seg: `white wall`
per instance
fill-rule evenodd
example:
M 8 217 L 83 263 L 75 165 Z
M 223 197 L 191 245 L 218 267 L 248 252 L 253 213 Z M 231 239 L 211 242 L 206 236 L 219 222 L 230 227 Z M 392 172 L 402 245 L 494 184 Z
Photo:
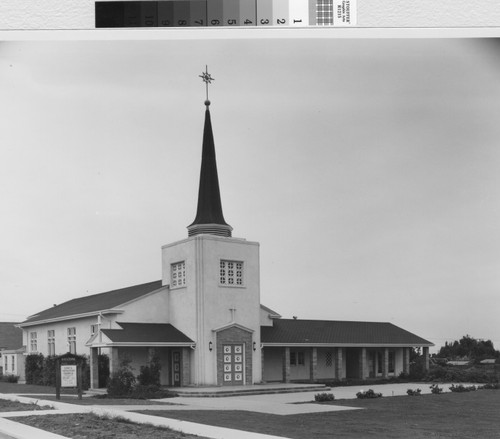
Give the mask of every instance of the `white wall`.
M 122 314 L 116 315 L 116 321 L 122 322 L 158 323 L 168 323 L 168 306 L 169 296 L 168 288 L 164 288 L 159 291 L 136 300 L 124 306 L 120 306 L 119 309 L 125 312 Z
M 259 244 L 236 238 L 223 238 L 211 235 L 197 235 L 197 236 L 162 247 L 162 259 L 163 285 L 171 284 L 171 264 L 184 261 L 186 265 L 186 284 L 183 288 L 171 288 L 169 302 L 169 322 L 197 343 L 192 365 L 192 383 L 197 384 L 217 384 L 216 357 L 209 350 L 209 342 L 216 343 L 214 330 L 231 323 L 232 319 L 230 308 L 236 309 L 233 322 L 253 330 L 253 342 L 260 346 L 260 277 Z M 242 261 L 244 265 L 244 286 L 220 286 L 220 259 L 227 260 Z M 252 356 L 253 383 L 262 381 L 260 351 L 256 349 Z M 251 378 L 247 377 L 249 383 Z
M 31 326 L 23 328 L 23 343 L 26 345 L 26 354 L 39 353 L 48 356 L 48 330 L 55 330 L 55 354 L 60 355 L 68 352 L 68 338 L 67 331 L 69 327 L 76 327 L 76 353 L 80 355 L 89 355 L 90 351 L 85 345 L 91 336 L 91 325 L 97 324 L 97 316 L 90 317 L 40 325 Z M 30 332 L 37 332 L 37 351 L 32 353 L 30 343 Z

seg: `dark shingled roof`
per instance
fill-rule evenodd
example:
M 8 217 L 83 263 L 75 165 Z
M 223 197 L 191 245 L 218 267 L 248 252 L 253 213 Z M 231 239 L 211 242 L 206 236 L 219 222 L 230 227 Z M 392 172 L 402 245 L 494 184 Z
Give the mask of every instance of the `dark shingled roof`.
M 180 343 L 193 344 L 193 341 L 180 331 L 170 324 L 152 323 L 130 323 L 116 322 L 124 329 L 102 329 L 102 331 L 112 342 L 119 343 Z
M 390 323 L 378 322 L 336 321 L 313 320 L 275 319 L 272 327 L 261 327 L 261 342 L 273 344 L 330 344 L 357 345 L 361 344 L 378 345 L 405 345 L 412 346 L 425 345 L 432 346 L 432 343 L 420 337 Z
M 0 322 L 0 349 L 16 349 L 22 347 L 22 330 L 14 326 L 19 323 L 9 322 Z
M 23 324 L 81 314 L 96 312 L 111 309 L 135 299 L 139 298 L 162 287 L 162 280 L 157 281 L 110 291 L 103 293 L 77 298 L 45 310 L 35 315 L 29 317 Z

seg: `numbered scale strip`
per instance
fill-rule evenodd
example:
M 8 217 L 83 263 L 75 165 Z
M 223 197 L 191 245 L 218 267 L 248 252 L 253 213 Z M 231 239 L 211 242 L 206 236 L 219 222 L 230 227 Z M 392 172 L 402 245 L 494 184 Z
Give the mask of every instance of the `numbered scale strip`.
M 159 1 L 99 1 L 95 2 L 96 28 L 161 27 L 168 27 L 263 26 L 279 27 L 286 26 L 348 26 L 354 24 L 355 8 L 354 0 L 180 0 L 174 1 L 163 0 Z

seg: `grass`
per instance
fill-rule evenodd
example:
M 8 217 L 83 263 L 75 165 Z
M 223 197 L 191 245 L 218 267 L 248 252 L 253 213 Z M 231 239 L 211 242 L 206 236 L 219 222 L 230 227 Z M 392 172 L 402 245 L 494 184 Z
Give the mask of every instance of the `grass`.
M 447 438 L 462 439 L 475 437 L 483 439 L 490 438 L 499 438 L 500 412 L 500 392 L 493 390 L 484 390 L 475 392 L 434 395 L 389 397 L 367 400 L 337 400 L 330 404 L 365 408 L 358 410 L 284 416 L 238 411 L 139 411 L 147 414 L 255 432 L 300 439 L 307 437 L 318 439 L 323 438 Z
M 12 418 L 12 420 L 18 422 L 68 437 L 76 439 L 107 439 L 111 438 L 116 439 L 135 439 L 142 437 L 149 439 L 203 439 L 202 437 L 178 432 L 165 428 L 144 424 L 135 424 L 121 418 L 115 418 L 103 417 L 92 414 L 68 414 L 64 415 L 56 415 L 34 416 Z

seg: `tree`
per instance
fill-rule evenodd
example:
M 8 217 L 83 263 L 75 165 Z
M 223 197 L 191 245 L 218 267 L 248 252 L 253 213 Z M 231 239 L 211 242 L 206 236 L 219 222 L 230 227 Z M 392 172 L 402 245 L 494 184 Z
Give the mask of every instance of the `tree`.
M 464 358 L 479 361 L 486 358 L 500 358 L 500 351 L 495 350 L 491 340 L 486 340 L 476 339 L 468 335 L 464 335 L 459 341 L 455 341 L 452 343 L 445 342 L 445 346 L 441 347 L 437 357 L 443 357 L 451 359 Z

